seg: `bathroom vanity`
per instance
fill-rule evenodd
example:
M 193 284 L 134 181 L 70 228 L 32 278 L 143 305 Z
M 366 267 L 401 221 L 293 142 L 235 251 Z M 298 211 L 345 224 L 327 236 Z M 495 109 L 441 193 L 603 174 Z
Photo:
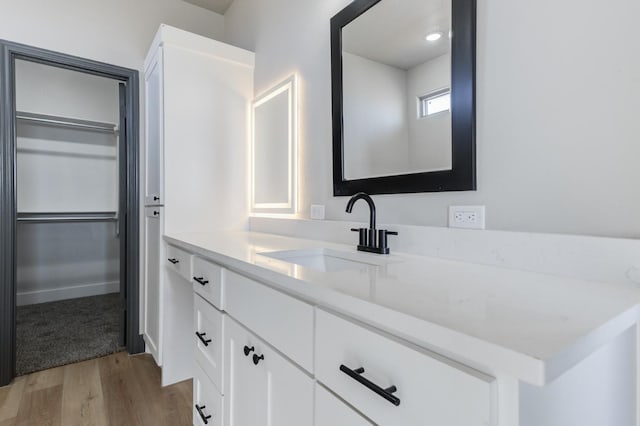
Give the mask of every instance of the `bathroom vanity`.
M 288 237 L 265 233 L 221 230 L 246 228 L 247 212 L 295 212 L 297 187 L 295 145 L 297 92 L 295 75 L 253 103 L 255 119 L 267 104 L 269 120 L 254 119 L 252 152 L 246 153 L 253 86 L 253 53 L 165 26 L 157 34 L 145 64 L 148 107 L 145 180 L 145 215 L 141 328 L 148 350 L 162 368 L 162 385 L 194 379 L 193 424 L 236 426 L 355 426 L 376 424 L 386 426 L 638 426 L 638 334 L 640 278 L 609 280 L 608 275 L 625 273 L 607 261 L 621 253 L 609 250 L 611 240 L 597 241 L 605 248 L 583 250 L 586 256 L 574 256 L 581 241 L 563 247 L 555 237 L 509 237 L 489 231 L 475 234 L 480 241 L 458 241 L 456 231 L 438 227 L 438 240 L 402 231 L 392 242 L 416 249 L 383 255 L 356 250 L 387 252 L 386 238 L 397 230 L 376 229 L 372 211 L 369 229 L 354 223 L 357 237 L 346 222 L 313 222 L 312 237 L 341 242 L 323 235 L 322 227 L 335 226 L 354 243 L 347 245 L 302 238 L 294 219 L 282 219 L 281 228 L 293 228 Z M 371 171 L 360 175 L 334 168 L 334 194 L 343 195 L 362 190 L 374 193 L 475 189 L 475 149 L 472 101 L 464 109 L 454 90 L 450 101 L 459 106 L 449 119 L 468 131 L 451 135 L 452 168 L 421 165 L 417 173 Z M 453 54 L 453 86 L 473 87 L 475 1 L 455 2 Z M 378 1 L 356 2 L 333 20 L 332 41 L 339 41 L 345 26 Z M 264 140 L 283 140 L 264 136 L 256 122 L 273 122 L 276 116 L 290 138 L 280 152 Z M 284 171 L 276 198 L 265 200 L 258 182 L 265 182 L 257 164 L 269 171 Z M 607 274 L 579 274 L 594 258 L 607 265 Z M 624 248 L 625 258 L 633 267 L 639 261 L 636 246 Z M 522 262 L 500 265 L 509 252 L 520 249 Z M 341 133 L 334 131 L 334 151 L 349 150 Z M 443 260 L 443 244 L 462 261 Z M 476 257 L 497 260 L 491 265 L 469 263 Z M 187 115 L 182 107 L 195 99 L 201 102 Z M 341 100 L 343 86 L 334 84 L 333 98 Z M 275 167 L 273 152 L 285 153 Z M 438 98 L 445 94 L 428 89 L 425 93 Z M 566 274 L 553 274 L 554 269 L 573 270 Z M 345 118 L 334 113 L 334 125 Z M 334 166 L 345 160 L 336 156 Z
M 163 374 L 170 369 L 173 380 L 194 379 L 194 424 L 255 425 L 447 425 L 544 426 L 567 425 L 634 425 L 636 413 L 636 324 L 639 318 L 637 288 L 404 254 L 384 256 L 358 252 L 351 246 L 251 232 L 182 233 L 164 237 L 166 245 L 163 330 Z

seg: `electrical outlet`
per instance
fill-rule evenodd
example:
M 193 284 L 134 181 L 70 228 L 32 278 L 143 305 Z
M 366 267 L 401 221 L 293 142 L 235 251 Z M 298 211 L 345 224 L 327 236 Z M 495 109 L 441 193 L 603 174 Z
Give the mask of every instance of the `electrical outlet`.
M 323 205 L 311 205 L 310 212 L 311 219 L 316 220 L 324 220 L 325 218 L 325 206 Z
M 485 206 L 449 206 L 449 227 L 455 228 L 472 229 L 485 229 Z

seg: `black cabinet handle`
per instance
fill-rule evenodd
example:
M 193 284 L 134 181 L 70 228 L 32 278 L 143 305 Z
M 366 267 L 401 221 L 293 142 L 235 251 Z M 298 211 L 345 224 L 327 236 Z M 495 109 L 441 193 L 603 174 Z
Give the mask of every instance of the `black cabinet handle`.
M 153 199 L 155 201 L 157 201 L 161 199 L 157 196 L 154 196 Z
M 264 356 L 262 353 L 259 357 L 257 354 L 254 354 L 253 357 L 253 361 L 254 365 L 258 365 L 261 360 L 264 360 Z
M 174 258 L 171 258 L 167 260 L 169 261 L 169 262 L 173 264 L 174 264 L 174 265 L 179 263 L 179 260 Z
M 249 347 L 245 345 L 244 348 L 244 352 L 245 356 L 249 356 L 250 353 L 256 350 L 254 346 L 250 347 Z
M 195 404 L 195 407 L 198 412 L 204 423 L 204 424 L 208 424 L 208 420 L 213 416 L 210 415 L 204 415 L 206 414 L 202 411 L 207 407 L 205 406 L 200 406 L 197 404 Z
M 212 339 L 205 339 L 205 337 L 207 333 L 203 333 L 195 332 L 196 335 L 205 346 L 209 346 L 209 342 L 210 344 L 212 341 Z
M 396 386 L 392 386 L 388 388 L 384 389 L 362 376 L 365 370 L 362 367 L 355 370 L 352 370 L 344 365 L 340 365 L 340 370 L 347 375 L 366 387 L 382 397 L 396 406 L 400 406 L 400 399 L 393 395 L 397 390 Z
M 204 279 L 204 277 L 193 277 L 194 281 L 195 281 L 202 285 L 203 286 L 209 283 L 209 281 Z
M 158 216 L 160 214 L 159 211 L 153 211 L 153 215 L 156 216 Z

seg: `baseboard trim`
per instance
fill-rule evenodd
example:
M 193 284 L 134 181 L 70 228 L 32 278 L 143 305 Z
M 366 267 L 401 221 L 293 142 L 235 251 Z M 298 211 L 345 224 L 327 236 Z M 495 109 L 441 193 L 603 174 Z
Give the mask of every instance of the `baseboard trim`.
M 18 292 L 17 297 L 17 306 L 42 303 L 92 296 L 120 292 L 120 283 L 116 280 L 115 282 L 97 283 L 87 284 L 43 290 L 27 292 Z

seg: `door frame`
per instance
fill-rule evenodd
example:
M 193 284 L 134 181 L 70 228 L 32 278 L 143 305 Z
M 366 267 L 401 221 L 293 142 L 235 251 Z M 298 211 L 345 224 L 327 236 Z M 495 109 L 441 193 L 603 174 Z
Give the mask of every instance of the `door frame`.
M 120 179 L 120 191 L 126 192 L 126 203 L 125 214 L 120 217 L 120 238 L 125 238 L 126 255 L 124 264 L 126 280 L 126 318 L 125 329 L 127 350 L 131 354 L 144 352 L 144 342 L 139 332 L 139 258 L 140 212 L 139 123 L 139 72 L 134 70 L 0 39 L 0 387 L 9 384 L 15 376 L 16 352 L 16 303 L 17 299 L 16 212 L 16 123 L 15 84 L 15 60 L 19 59 L 114 79 L 126 83 L 126 179 Z

